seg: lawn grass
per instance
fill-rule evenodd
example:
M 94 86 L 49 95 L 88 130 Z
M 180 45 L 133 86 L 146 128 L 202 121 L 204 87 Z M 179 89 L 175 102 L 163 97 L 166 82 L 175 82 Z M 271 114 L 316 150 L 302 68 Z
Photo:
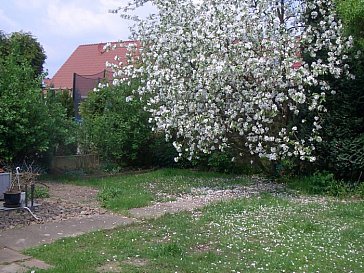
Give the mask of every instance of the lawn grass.
M 217 188 L 221 189 L 230 187 L 233 185 L 239 185 L 252 183 L 249 179 L 240 176 L 207 172 L 200 172 L 188 170 L 174 169 L 162 169 L 145 173 L 116 176 L 100 178 L 91 178 L 85 179 L 72 176 L 59 179 L 56 182 L 66 183 L 70 183 L 83 186 L 91 186 L 100 188 L 99 198 L 103 206 L 108 209 L 122 213 L 132 208 L 142 207 L 150 205 L 152 201 L 170 201 L 175 199 L 179 195 L 190 192 L 192 188 L 203 187 Z
M 74 238 L 61 239 L 55 243 L 28 250 L 28 254 L 55 266 L 51 270 L 40 272 L 171 272 L 364 272 L 364 202 L 359 200 L 338 200 L 302 196 L 298 198 L 283 194 L 275 196 L 267 194 L 210 205 L 199 211 L 187 212 L 164 216 L 156 220 L 148 220 L 112 230 L 96 232 Z M 165 169 L 142 174 L 96 179 L 69 179 L 62 182 L 98 187 L 102 189 L 99 196 L 105 207 L 124 213 L 129 208 L 145 206 L 152 202 L 172 199 L 180 194 L 189 193 L 193 187 L 228 188 L 234 185 L 252 183 L 249 179 L 236 176 L 171 169 Z
M 364 272 L 364 201 L 350 202 L 335 201 L 315 202 L 303 202 L 287 197 L 272 196 L 268 193 L 263 195 L 210 205 L 199 211 L 167 215 L 155 220 L 150 220 L 111 230 L 92 233 L 75 238 L 69 238 L 47 245 L 26 251 L 26 253 L 55 266 L 52 270 L 36 272 L 85 272 L 89 273 L 98 272 L 222 272 Z

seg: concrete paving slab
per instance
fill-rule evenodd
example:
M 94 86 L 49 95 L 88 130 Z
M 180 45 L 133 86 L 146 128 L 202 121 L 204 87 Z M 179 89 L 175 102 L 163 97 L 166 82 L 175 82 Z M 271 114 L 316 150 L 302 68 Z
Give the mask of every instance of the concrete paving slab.
M 13 262 L 22 261 L 27 260 L 25 259 L 29 259 L 32 257 L 24 255 L 17 252 L 8 248 L 3 248 L 1 249 L 0 250 L 0 264 L 8 264 Z
M 28 271 L 29 269 L 20 265 L 13 263 L 13 264 L 0 266 L 0 273 L 24 273 Z
M 52 268 L 52 266 L 45 263 L 45 262 L 35 259 L 31 259 L 26 261 L 18 263 L 18 264 L 22 266 L 30 269 L 34 268 L 39 269 L 44 269 L 44 270 Z
M 75 219 L 75 218 L 59 222 L 40 224 L 32 225 L 17 229 L 6 230 L 0 233 L 0 244 L 17 251 L 36 246 L 50 243 L 60 238 L 76 236 L 86 233 L 104 229 L 111 229 L 116 227 L 116 226 L 129 224 L 135 221 L 135 220 L 122 216 L 114 214 L 103 214 L 101 215 L 94 215 L 87 218 Z

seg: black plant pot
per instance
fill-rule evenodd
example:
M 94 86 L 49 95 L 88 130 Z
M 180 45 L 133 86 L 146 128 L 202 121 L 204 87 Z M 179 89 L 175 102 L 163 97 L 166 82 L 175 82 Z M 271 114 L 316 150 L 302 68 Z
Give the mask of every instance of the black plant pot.
M 4 207 L 12 208 L 16 207 L 20 207 L 21 205 L 21 192 L 5 192 L 4 195 Z

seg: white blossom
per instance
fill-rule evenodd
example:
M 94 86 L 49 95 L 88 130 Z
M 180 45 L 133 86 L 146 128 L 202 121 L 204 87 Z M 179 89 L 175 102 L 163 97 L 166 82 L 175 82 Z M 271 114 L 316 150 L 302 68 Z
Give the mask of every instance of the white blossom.
M 232 145 L 249 150 L 250 154 L 273 160 L 294 156 L 304 160 L 316 160 L 312 153 L 317 142 L 321 141 L 319 134 L 321 128 L 320 119 L 312 119 L 326 113 L 324 105 L 326 94 L 335 92 L 328 82 L 323 79 L 322 75 L 330 75 L 337 78 L 350 75 L 346 62 L 347 52 L 352 45 L 352 39 L 343 36 L 341 22 L 336 19 L 333 2 L 318 0 L 308 1 L 286 0 L 282 1 L 260 0 L 255 1 L 245 0 L 205 0 L 198 3 L 191 0 L 133 0 L 125 7 L 119 9 L 123 18 L 136 20 L 132 31 L 134 40 L 140 41 L 141 51 L 137 46 L 129 47 L 129 65 L 121 64 L 115 68 L 114 76 L 120 81 L 127 81 L 138 76 L 145 82 L 137 91 L 147 99 L 147 110 L 151 113 L 156 129 L 165 132 L 167 140 L 174 140 L 174 146 L 181 156 L 185 152 L 191 159 L 199 150 L 207 154 L 216 149 L 223 150 Z M 145 19 L 129 16 L 128 12 L 147 2 L 152 2 L 159 12 Z M 303 54 L 316 58 L 310 64 L 302 59 Z M 302 127 L 311 128 L 311 135 L 301 134 Z M 317 24 L 307 24 L 312 19 L 319 20 Z M 298 124 L 291 124 L 296 119 Z

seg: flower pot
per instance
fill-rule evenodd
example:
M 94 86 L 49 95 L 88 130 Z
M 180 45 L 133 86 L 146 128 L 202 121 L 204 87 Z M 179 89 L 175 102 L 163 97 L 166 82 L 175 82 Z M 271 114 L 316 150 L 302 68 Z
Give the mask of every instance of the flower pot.
M 16 207 L 20 207 L 21 205 L 21 193 L 20 191 L 18 192 L 5 192 L 4 195 L 4 207 L 10 207 L 8 208 Z

